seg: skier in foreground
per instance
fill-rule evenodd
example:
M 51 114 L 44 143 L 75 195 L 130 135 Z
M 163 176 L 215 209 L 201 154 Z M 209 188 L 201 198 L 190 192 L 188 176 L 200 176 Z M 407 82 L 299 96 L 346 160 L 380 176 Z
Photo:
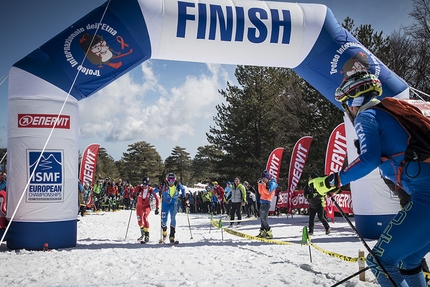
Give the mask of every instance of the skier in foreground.
M 185 198 L 185 189 L 182 185 L 176 178 L 175 173 L 171 172 L 166 175 L 165 183 L 161 190 L 162 198 L 161 222 L 162 232 L 162 243 L 164 242 L 167 236 L 167 217 L 170 213 L 170 232 L 169 239 L 171 244 L 176 244 L 178 243 L 175 239 L 176 218 L 178 198 L 181 192 L 183 198 Z
M 398 168 L 404 158 L 406 149 L 408 145 L 409 135 L 396 118 L 385 111 L 374 106 L 380 102 L 375 98 L 382 94 L 382 85 L 377 77 L 366 72 L 357 72 L 346 79 L 336 91 L 336 100 L 340 102 L 346 113 L 354 125 L 360 144 L 360 153 L 359 157 L 339 172 L 329 176 L 319 177 L 310 180 L 309 184 L 313 183 L 318 192 L 323 195 L 328 192 L 361 178 L 379 166 L 382 176 L 387 178 L 394 182 L 398 182 Z M 411 195 L 411 200 L 392 220 L 385 229 L 372 251 L 377 260 L 371 254 L 367 255 L 367 263 L 381 286 L 388 287 L 394 286 L 390 279 L 399 287 L 422 287 L 426 286 L 420 262 L 430 249 L 429 224 L 426 219 L 430 213 L 430 164 L 425 162 L 410 161 L 401 173 L 400 183 L 402 188 Z M 377 262 L 378 260 L 388 273 L 388 277 Z
M 136 187 L 133 193 L 133 197 L 135 198 L 137 197 L 136 213 L 137 219 L 141 234 L 141 237 L 137 239 L 142 243 L 145 243 L 149 241 L 149 224 L 148 217 L 150 213 L 151 208 L 150 207 L 150 198 L 152 193 L 156 201 L 156 205 L 155 214 L 158 215 L 159 213 L 159 199 L 157 194 L 153 188 L 149 185 L 150 181 L 150 177 L 143 177 L 141 185 Z

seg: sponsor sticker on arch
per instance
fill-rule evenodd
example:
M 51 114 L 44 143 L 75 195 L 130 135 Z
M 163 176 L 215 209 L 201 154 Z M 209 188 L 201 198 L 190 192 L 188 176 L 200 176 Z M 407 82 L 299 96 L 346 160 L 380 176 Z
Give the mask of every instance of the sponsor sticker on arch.
M 42 155 L 41 150 L 27 150 L 28 172 L 28 176 L 30 180 L 27 192 L 27 202 L 38 201 L 48 201 L 57 202 L 65 200 L 63 191 L 64 185 L 64 166 L 63 162 L 64 158 L 64 154 L 63 150 L 45 150 Z
M 18 128 L 52 128 L 54 127 L 60 129 L 70 129 L 70 115 L 44 114 L 18 114 Z

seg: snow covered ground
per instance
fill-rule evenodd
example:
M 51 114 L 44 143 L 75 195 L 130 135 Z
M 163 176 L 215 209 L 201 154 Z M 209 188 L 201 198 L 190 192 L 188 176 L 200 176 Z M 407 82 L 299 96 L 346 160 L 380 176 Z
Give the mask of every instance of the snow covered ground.
M 279 217 L 273 216 L 269 218 L 275 239 L 294 243 L 289 245 L 282 245 L 250 240 L 230 234 L 213 227 L 207 214 L 189 214 L 190 230 L 186 214 L 180 212 L 177 216 L 177 238 L 181 244 L 174 246 L 158 243 L 160 236 L 160 216 L 150 215 L 150 242 L 142 245 L 136 241 L 140 234 L 134 211 L 124 210 L 122 211 L 86 215 L 78 218 L 78 239 L 76 248 L 46 251 L 9 250 L 4 243 L 0 248 L 0 269 L 2 273 L 0 286 L 189 286 L 323 286 L 331 286 L 359 270 L 358 263 L 347 262 L 311 247 L 301 244 L 303 226 L 307 225 L 307 216 L 297 214 L 292 218 L 284 215 Z M 332 233 L 326 236 L 323 226 L 317 221 L 314 234 L 311 239 L 314 244 L 325 251 L 357 258 L 359 249 L 368 252 L 343 217 L 336 217 L 336 222 L 332 224 Z M 379 286 L 371 272 L 365 271 L 366 281 L 360 281 L 358 276 L 339 286 Z M 241 228 L 232 230 L 251 235 L 258 235 L 260 220 L 244 221 Z M 367 244 L 371 247 L 375 244 L 376 240 L 366 240 Z M 131 219 L 127 235 L 127 226 L 131 214 Z

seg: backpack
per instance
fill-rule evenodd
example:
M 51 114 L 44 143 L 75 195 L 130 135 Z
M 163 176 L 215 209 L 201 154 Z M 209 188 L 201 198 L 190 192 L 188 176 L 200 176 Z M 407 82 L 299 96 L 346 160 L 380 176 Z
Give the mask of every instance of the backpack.
M 401 186 L 400 182 L 403 169 L 408 177 L 413 178 L 417 177 L 419 173 L 415 175 L 409 175 L 407 172 L 407 167 L 409 163 L 414 161 L 421 162 L 430 162 L 430 119 L 424 115 L 420 109 L 412 104 L 410 103 L 417 103 L 417 101 L 411 100 L 401 100 L 391 97 L 387 97 L 374 107 L 384 110 L 393 116 L 403 127 L 407 132 L 409 134 L 408 145 L 405 152 L 405 156 L 398 169 L 397 184 Z

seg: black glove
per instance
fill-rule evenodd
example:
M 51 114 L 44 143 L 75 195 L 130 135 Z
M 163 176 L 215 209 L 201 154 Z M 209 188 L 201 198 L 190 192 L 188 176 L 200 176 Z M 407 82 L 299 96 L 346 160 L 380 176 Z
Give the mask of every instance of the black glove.
M 155 210 L 155 215 L 158 215 L 159 214 L 159 210 L 158 206 Z
M 357 153 L 359 156 L 361 153 L 360 144 L 358 139 L 355 139 L 354 142 L 354 146 L 356 147 Z

